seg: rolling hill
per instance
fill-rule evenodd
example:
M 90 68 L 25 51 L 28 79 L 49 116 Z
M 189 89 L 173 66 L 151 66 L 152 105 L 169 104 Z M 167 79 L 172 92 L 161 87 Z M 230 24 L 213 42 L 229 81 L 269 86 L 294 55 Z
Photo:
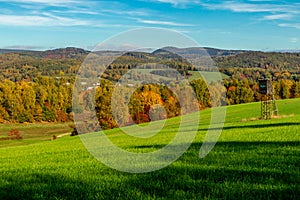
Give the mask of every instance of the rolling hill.
M 211 110 L 209 109 L 200 112 L 200 123 L 197 127 L 197 134 L 189 149 L 176 161 L 164 169 L 143 174 L 134 174 L 117 171 L 106 166 L 89 154 L 79 137 L 66 137 L 52 141 L 48 141 L 22 146 L 0 148 L 0 199 L 218 199 L 297 199 L 300 194 L 299 186 L 300 182 L 299 164 L 300 130 L 300 99 L 291 99 L 278 101 L 280 117 L 272 120 L 257 120 L 260 114 L 260 103 L 243 104 L 227 107 L 227 115 L 222 134 L 213 150 L 205 158 L 199 159 L 199 150 L 201 146 L 209 124 Z M 126 135 L 118 128 L 104 132 L 113 143 L 131 152 L 151 152 L 160 149 L 172 140 L 178 129 L 180 117 L 167 120 L 163 129 L 156 135 L 148 139 L 139 139 Z M 192 122 L 199 113 L 195 113 L 184 117 Z M 190 134 L 187 130 L 184 134 Z

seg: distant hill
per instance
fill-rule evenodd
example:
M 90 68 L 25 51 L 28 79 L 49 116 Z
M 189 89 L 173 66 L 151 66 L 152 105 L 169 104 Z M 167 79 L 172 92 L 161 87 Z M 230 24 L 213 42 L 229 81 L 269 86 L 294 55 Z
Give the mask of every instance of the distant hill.
M 89 51 L 84 49 L 72 47 L 69 47 L 65 48 L 61 48 L 52 50 L 40 51 L 27 50 L 13 49 L 0 49 L 0 54 L 11 53 L 24 53 L 28 55 L 33 55 L 45 58 L 78 58 L 82 56 L 85 56 L 92 51 Z M 159 49 L 153 52 L 152 53 L 152 54 L 157 55 L 163 55 L 169 52 L 177 53 L 181 55 L 200 55 L 204 56 L 208 54 L 209 55 L 213 57 L 218 56 L 225 56 L 236 55 L 241 53 L 250 52 L 246 50 L 228 50 L 218 49 L 206 47 L 203 48 L 199 47 L 184 48 L 168 47 L 164 47 L 166 48 Z M 139 55 L 144 54 L 140 52 L 135 53 L 137 54 L 139 53 Z M 173 57 L 179 57 L 174 54 Z M 107 53 L 109 52 L 107 51 L 102 51 Z M 170 56 L 170 54 L 167 55 Z
M 161 53 L 162 50 L 180 54 L 181 55 L 195 55 L 206 56 L 208 55 L 212 57 L 221 56 L 227 56 L 236 55 L 241 53 L 250 52 L 246 50 L 226 50 L 213 48 L 205 47 L 198 47 L 182 48 L 170 47 L 166 47 L 159 50 L 153 52 L 154 54 Z
M 156 50 L 151 53 L 147 52 L 128 52 L 117 58 L 110 67 L 110 69 L 126 69 L 149 63 L 158 63 L 165 64 L 171 67 L 184 70 L 192 70 L 193 66 L 186 61 L 190 58 L 200 58 L 198 56 L 211 57 L 219 69 L 223 69 L 229 76 L 235 73 L 236 69 L 246 69 L 250 68 L 263 70 L 267 67 L 272 73 L 284 71 L 288 71 L 293 74 L 298 76 L 300 68 L 300 53 L 268 52 L 241 50 L 229 50 L 210 48 L 206 47 L 202 48 L 198 47 L 183 48 L 169 47 L 164 48 Z M 91 51 L 79 48 L 71 47 L 43 51 L 15 50 L 11 49 L 0 49 L 0 67 L 2 71 L 0 75 L 0 79 L 10 79 L 16 81 L 30 77 L 31 79 L 39 75 L 52 76 L 56 76 L 62 72 L 70 76 L 75 74 L 86 57 Z M 97 51 L 96 53 L 108 57 L 113 55 L 117 52 L 109 51 Z M 210 65 L 200 64 L 202 71 L 211 71 Z M 229 73 L 228 69 L 232 69 Z
M 291 50 L 287 49 L 285 50 L 281 50 L 269 51 L 267 52 L 272 52 L 285 53 L 300 53 L 300 49 L 296 50 Z
M 87 54 L 91 52 L 80 48 L 70 47 L 66 47 L 68 48 L 61 48 L 52 50 L 40 51 L 25 50 L 13 49 L 0 49 L 0 54 L 13 53 L 19 54 L 22 55 L 39 57 L 44 58 L 56 59 L 75 58 L 80 58 L 87 55 Z
M 46 58 L 54 58 L 58 59 L 73 58 L 81 58 L 91 52 L 80 48 L 70 47 L 66 47 L 68 48 L 63 48 L 51 50 L 48 50 L 40 53 L 40 56 Z
M 245 53 L 254 53 L 252 52 L 259 53 L 267 54 L 274 53 L 300 53 L 300 50 L 280 50 L 264 52 L 260 51 L 244 50 L 231 50 L 221 49 L 206 47 L 198 47 L 180 48 L 170 47 L 165 47 L 161 49 L 156 50 L 152 52 L 153 55 L 157 55 L 161 57 L 165 56 L 168 57 L 179 57 L 175 54 L 184 55 L 188 57 L 191 56 L 206 56 L 208 55 L 212 57 L 221 57 L 232 56 Z M 88 55 L 91 51 L 80 48 L 72 47 L 67 47 L 65 48 L 60 48 L 51 50 L 41 51 L 30 50 L 16 49 L 0 49 L 0 54 L 11 53 L 24 53 L 27 55 L 32 55 L 45 58 L 77 58 Z M 139 57 L 145 53 L 141 52 L 136 52 L 130 56 Z M 97 53 L 104 53 L 109 55 L 110 51 L 97 51 Z M 171 55 L 171 51 L 172 53 L 174 55 Z
M 241 53 L 233 56 L 223 57 L 215 57 L 214 60 L 218 65 L 218 67 L 227 68 L 231 67 L 232 68 L 275 68 L 282 67 L 287 70 L 290 69 L 299 70 L 300 66 L 300 53 L 291 53 L 269 52 L 262 52 L 248 51 L 250 52 Z
M 35 52 L 33 51 L 26 50 L 12 49 L 0 49 L 0 54 L 12 53 L 16 53 L 31 52 Z
M 150 62 L 157 62 L 163 60 L 168 60 L 172 59 L 181 62 L 187 62 L 186 58 L 187 59 L 192 58 L 211 56 L 209 57 L 223 57 L 232 56 L 244 53 L 250 52 L 252 51 L 240 50 L 224 50 L 212 48 L 206 48 L 208 47 L 203 48 L 199 47 L 183 48 L 169 47 L 165 47 L 160 49 L 156 50 L 151 53 L 141 52 L 129 52 L 124 54 L 117 62 L 120 63 L 126 63 L 126 62 L 131 60 L 140 61 L 141 63 Z

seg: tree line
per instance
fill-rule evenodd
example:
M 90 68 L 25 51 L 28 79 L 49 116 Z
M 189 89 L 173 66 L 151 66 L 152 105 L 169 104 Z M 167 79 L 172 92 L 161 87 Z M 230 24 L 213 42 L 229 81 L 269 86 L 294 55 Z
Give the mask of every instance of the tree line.
M 246 79 L 242 80 L 236 79 L 223 80 L 224 86 L 219 82 L 212 82 L 207 85 L 203 79 L 192 80 L 188 85 L 181 85 L 174 83 L 170 83 L 168 87 L 162 84 L 148 84 L 139 86 L 133 93 L 130 86 L 120 91 L 124 94 L 116 95 L 114 100 L 118 106 L 114 114 L 117 115 L 117 120 L 113 115 L 111 101 L 114 90 L 114 83 L 108 80 L 102 80 L 101 84 L 95 88 L 96 93 L 95 99 L 91 99 L 89 90 L 85 89 L 81 90 L 82 98 L 80 101 L 94 101 L 95 108 L 100 125 L 105 129 L 115 128 L 119 125 L 123 126 L 135 123 L 142 123 L 154 120 L 164 119 L 173 117 L 188 113 L 193 112 L 197 109 L 203 109 L 218 105 L 231 105 L 251 102 L 260 101 L 259 87 L 256 81 Z M 15 82 L 8 80 L 4 80 L 0 81 L 0 123 L 9 122 L 21 123 L 28 122 L 39 122 L 43 121 L 52 122 L 64 122 L 72 120 L 72 96 L 74 80 L 63 76 L 59 78 L 45 77 L 41 76 L 30 82 L 23 81 Z M 274 94 L 277 99 L 297 98 L 300 97 L 300 82 L 288 79 L 273 81 Z M 183 98 L 176 95 L 176 93 L 185 93 L 189 84 L 194 91 L 197 101 L 186 94 Z M 124 103 L 124 99 L 118 98 L 124 95 L 129 103 L 127 107 Z M 79 108 L 75 112 L 82 112 L 88 108 Z M 226 98 L 221 94 L 226 92 Z M 182 107 L 187 110 L 181 109 Z M 214 98 L 211 98 L 213 94 Z
M 72 83 L 68 82 L 65 78 L 58 79 L 47 77 L 34 78 L 34 82 L 18 81 L 20 82 L 13 82 L 9 80 L 4 80 L 0 82 L 0 122 L 16 122 L 20 123 L 27 122 L 39 122 L 43 121 L 52 122 L 64 122 L 71 119 L 72 105 Z

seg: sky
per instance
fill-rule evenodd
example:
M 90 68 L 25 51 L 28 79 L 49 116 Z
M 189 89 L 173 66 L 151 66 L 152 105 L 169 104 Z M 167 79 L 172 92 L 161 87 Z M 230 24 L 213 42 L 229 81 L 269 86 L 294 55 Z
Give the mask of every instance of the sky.
M 133 29 L 147 27 L 164 28 L 180 32 L 195 40 L 200 46 L 227 49 L 240 49 L 270 51 L 277 50 L 300 50 L 300 0 L 280 0 L 276 1 L 266 0 L 149 0 L 112 1 L 80 0 L 0 0 L 0 48 L 41 50 L 68 47 L 77 47 L 87 49 L 91 49 L 99 43 L 119 33 Z

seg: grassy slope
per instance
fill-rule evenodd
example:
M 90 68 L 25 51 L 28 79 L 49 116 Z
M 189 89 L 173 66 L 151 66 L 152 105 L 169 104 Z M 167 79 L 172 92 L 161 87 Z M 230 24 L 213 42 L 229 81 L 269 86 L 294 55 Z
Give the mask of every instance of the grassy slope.
M 0 138 L 3 137 L 7 137 L 10 130 L 14 129 L 19 130 L 19 131 L 23 138 L 22 140 L 0 140 L 0 148 L 2 147 L 15 146 L 25 145 L 42 142 L 47 140 L 51 140 L 53 135 L 59 136 L 58 135 L 66 133 L 70 133 L 72 130 L 69 125 L 72 123 L 35 123 L 33 124 L 0 124 Z
M 217 72 L 213 72 L 197 71 L 190 71 L 188 72 L 192 74 L 192 75 L 193 76 L 189 77 L 189 81 L 193 81 L 192 80 L 205 78 L 205 79 L 209 84 L 212 81 L 220 80 L 220 75 L 222 79 L 225 79 L 230 78 L 225 74 Z
M 199 160 L 198 155 L 202 140 L 206 132 L 210 110 L 201 111 L 201 121 L 196 139 L 187 152 L 178 160 L 169 166 L 161 170 L 144 174 L 130 174 L 116 171 L 105 166 L 92 157 L 85 149 L 79 137 L 68 137 L 53 141 L 49 141 L 25 146 L 9 147 L 0 149 L 0 199 L 87 199 L 147 199 L 151 198 L 174 199 L 213 199 L 217 198 L 228 199 L 297 199 L 300 194 L 300 175 L 299 171 L 300 145 L 300 99 L 278 101 L 280 115 L 295 115 L 277 119 L 262 121 L 254 121 L 242 122 L 243 117 L 247 119 L 259 116 L 259 103 L 232 106 L 228 107 L 225 127 L 218 143 L 208 156 Z M 129 150 L 136 151 L 150 151 L 161 147 L 171 140 L 179 120 L 178 117 L 167 121 L 164 131 L 149 140 L 132 140 L 121 133 L 118 129 L 106 131 L 113 142 Z M 193 115 L 189 115 L 188 118 L 193 119 Z
M 213 72 L 199 71 L 190 71 L 188 72 L 192 75 L 187 79 L 190 81 L 192 81 L 198 79 L 203 79 L 203 78 L 209 83 L 212 81 L 220 80 L 220 78 L 225 79 L 229 78 L 226 74 L 217 72 Z M 139 69 L 138 68 L 137 73 L 146 74 L 152 74 L 149 72 L 160 70 L 158 69 Z M 162 76 L 157 75 L 153 75 L 153 77 L 159 77 L 159 79 L 168 80 L 174 80 L 174 77 L 170 78 Z

